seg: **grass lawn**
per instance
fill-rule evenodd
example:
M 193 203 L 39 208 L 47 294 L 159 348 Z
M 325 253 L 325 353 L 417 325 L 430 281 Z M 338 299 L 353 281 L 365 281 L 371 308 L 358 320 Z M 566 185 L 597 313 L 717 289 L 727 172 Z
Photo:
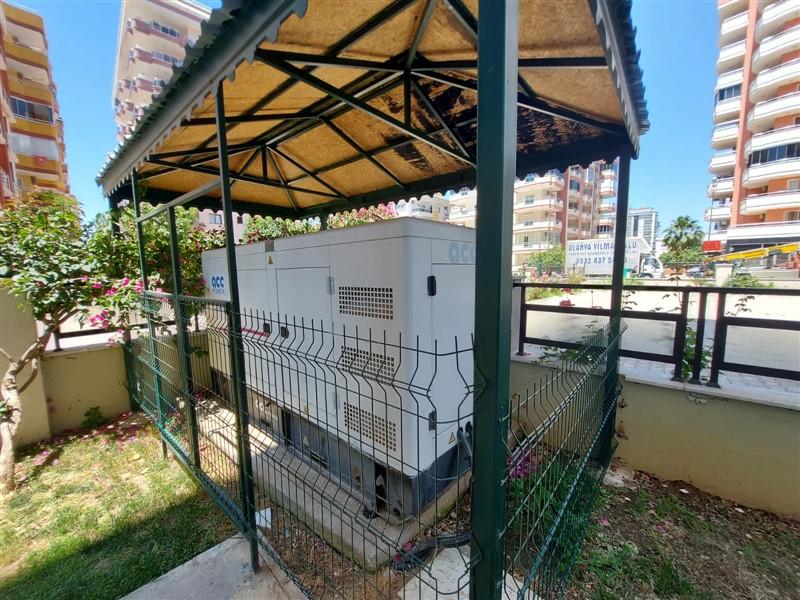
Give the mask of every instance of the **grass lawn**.
M 567 599 L 613 600 L 620 598 L 757 599 L 800 599 L 800 522 L 781 518 L 765 512 L 738 506 L 679 482 L 665 482 L 639 473 L 627 488 L 604 488 L 593 524 L 576 567 Z
M 18 488 L 10 497 L 0 499 L 0 598 L 39 599 L 116 599 L 234 534 L 234 529 L 225 516 L 174 460 L 162 460 L 159 441 L 153 428 L 140 417 L 127 415 L 96 430 L 77 432 L 21 450 L 17 468 Z

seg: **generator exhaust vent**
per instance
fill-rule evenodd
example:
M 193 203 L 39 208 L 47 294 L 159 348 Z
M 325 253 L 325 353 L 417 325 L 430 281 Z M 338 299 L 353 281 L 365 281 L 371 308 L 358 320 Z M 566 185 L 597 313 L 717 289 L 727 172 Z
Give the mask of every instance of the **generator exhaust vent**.
M 370 411 L 347 402 L 344 402 L 344 418 L 345 426 L 352 433 L 368 439 L 392 452 L 397 451 L 397 427 L 395 423 L 372 413 Z
M 395 358 L 381 353 L 370 352 L 365 350 L 343 345 L 341 348 L 341 360 L 340 365 L 354 374 L 381 381 L 389 381 L 393 378 L 395 371 Z
M 394 312 L 393 293 L 393 288 L 383 287 L 338 286 L 338 302 L 340 314 L 374 318 L 392 320 Z

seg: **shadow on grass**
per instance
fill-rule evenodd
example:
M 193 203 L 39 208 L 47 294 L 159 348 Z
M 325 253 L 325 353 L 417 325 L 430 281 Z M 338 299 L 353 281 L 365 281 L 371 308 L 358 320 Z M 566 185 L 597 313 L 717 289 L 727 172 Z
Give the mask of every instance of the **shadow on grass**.
M 30 556 L 14 576 L 0 582 L 0 598 L 71 599 L 111 599 L 123 596 L 234 534 L 236 528 L 199 488 L 195 494 L 141 521 L 126 524 L 114 530 L 111 535 L 91 541 L 74 537 L 61 540 Z

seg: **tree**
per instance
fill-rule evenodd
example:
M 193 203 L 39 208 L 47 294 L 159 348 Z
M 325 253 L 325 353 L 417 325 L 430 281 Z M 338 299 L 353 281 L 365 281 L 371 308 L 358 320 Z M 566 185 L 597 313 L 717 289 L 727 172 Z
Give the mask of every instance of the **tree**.
M 554 270 L 560 272 L 563 268 L 565 260 L 565 249 L 559 245 L 552 248 L 531 254 L 528 260 L 531 267 L 534 267 L 539 274 L 546 273 Z
M 99 215 L 89 229 L 88 246 L 96 261 L 99 272 L 109 279 L 120 280 L 126 277 L 133 281 L 141 279 L 135 217 L 133 209 L 125 208 Z M 188 295 L 202 295 L 204 283 L 202 277 L 202 251 L 225 246 L 225 233 L 216 229 L 208 229 L 198 222 L 199 210 L 191 208 L 176 207 L 175 212 L 176 227 L 181 271 L 183 292 Z M 173 284 L 169 229 L 165 214 L 143 222 L 143 235 L 148 276 L 158 275 L 165 289 L 172 292 Z M 145 214 L 153 208 L 143 202 L 141 211 Z M 114 220 L 118 224 L 115 232 L 111 226 Z
M 686 214 L 676 218 L 664 232 L 663 240 L 669 251 L 661 256 L 664 263 L 682 263 L 697 262 L 702 260 L 702 242 L 704 234 L 702 229 L 696 220 Z
M 0 209 L 0 285 L 28 306 L 34 318 L 41 322 L 43 328 L 37 339 L 17 357 L 0 347 L 0 352 L 9 362 L 0 384 L 0 492 L 7 493 L 14 489 L 14 440 L 21 418 L 20 394 L 36 379 L 40 360 L 54 331 L 68 319 L 85 313 L 87 309 L 102 292 L 105 285 L 94 277 L 95 266 L 82 234 L 79 212 L 75 205 L 59 194 L 47 192 L 36 194 L 26 203 L 10 204 Z M 28 365 L 31 369 L 28 379 L 20 384 L 18 378 Z

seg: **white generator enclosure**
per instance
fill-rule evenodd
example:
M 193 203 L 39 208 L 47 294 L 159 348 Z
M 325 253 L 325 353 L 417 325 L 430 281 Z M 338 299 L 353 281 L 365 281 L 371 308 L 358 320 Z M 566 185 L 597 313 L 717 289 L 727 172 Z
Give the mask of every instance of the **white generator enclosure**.
M 402 519 L 417 513 L 469 467 L 473 368 L 471 347 L 474 313 L 474 230 L 410 217 L 236 247 L 247 384 L 252 417 L 300 455 L 362 494 L 365 513 L 385 512 L 392 519 Z M 230 300 L 224 248 L 203 253 L 203 270 L 208 298 Z M 212 366 L 220 382 L 230 378 L 228 351 L 211 353 Z

